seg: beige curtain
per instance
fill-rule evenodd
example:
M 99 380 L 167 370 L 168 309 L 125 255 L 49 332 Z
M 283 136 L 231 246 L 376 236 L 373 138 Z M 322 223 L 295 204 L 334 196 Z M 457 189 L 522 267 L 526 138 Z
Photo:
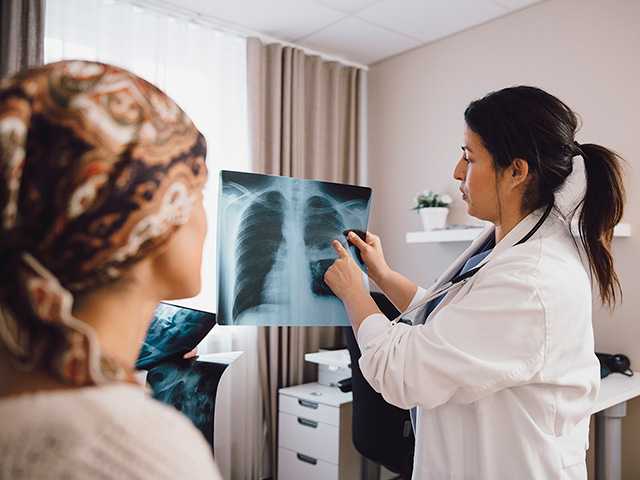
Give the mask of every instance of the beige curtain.
M 44 20 L 45 0 L 0 0 L 0 78 L 8 76 L 28 67 L 41 65 L 43 61 L 44 37 Z
M 277 44 L 264 45 L 259 39 L 248 39 L 248 95 L 250 138 L 253 171 L 262 173 L 355 184 L 359 181 L 359 78 L 363 73 L 358 69 L 305 54 L 302 50 Z M 260 329 L 258 340 L 259 365 L 266 426 L 265 440 L 274 479 L 277 466 L 277 397 L 279 388 L 315 380 L 315 369 L 304 361 L 304 353 L 315 351 L 322 347 L 342 346 L 342 333 L 340 328 L 320 327 L 265 327 Z

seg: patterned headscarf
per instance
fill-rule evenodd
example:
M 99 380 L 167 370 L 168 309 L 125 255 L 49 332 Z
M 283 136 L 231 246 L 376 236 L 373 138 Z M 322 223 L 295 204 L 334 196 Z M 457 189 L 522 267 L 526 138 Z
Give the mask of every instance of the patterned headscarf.
M 45 362 L 63 381 L 80 385 L 94 384 L 128 376 L 117 364 L 101 355 L 94 332 L 88 325 L 72 316 L 73 296 L 117 280 L 133 264 L 165 244 L 175 231 L 188 220 L 197 194 L 206 181 L 205 139 L 185 113 L 159 89 L 125 70 L 100 63 L 80 61 L 62 61 L 26 71 L 0 83 L 0 343 L 23 367 Z

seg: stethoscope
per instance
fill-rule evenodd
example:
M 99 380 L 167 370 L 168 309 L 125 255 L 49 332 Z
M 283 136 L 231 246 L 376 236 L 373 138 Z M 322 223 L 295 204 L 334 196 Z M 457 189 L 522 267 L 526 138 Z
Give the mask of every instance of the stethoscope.
M 454 288 L 460 288 L 472 278 L 488 262 L 484 262 L 479 265 L 469 270 L 463 274 L 455 277 L 439 287 L 435 290 L 425 295 L 418 304 L 411 308 L 406 310 L 401 313 L 390 322 L 393 327 L 405 316 L 423 307 L 432 300 L 440 296 L 445 294 Z M 553 208 L 554 204 L 553 201 L 547 208 L 540 219 L 526 235 L 512 246 L 520 245 L 528 240 L 537 232 L 549 215 Z

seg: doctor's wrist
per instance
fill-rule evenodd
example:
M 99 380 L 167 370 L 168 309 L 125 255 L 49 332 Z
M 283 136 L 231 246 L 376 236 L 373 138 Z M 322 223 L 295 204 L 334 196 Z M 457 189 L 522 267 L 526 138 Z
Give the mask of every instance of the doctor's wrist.
M 343 303 L 347 306 L 353 304 L 362 303 L 366 298 L 370 296 L 369 292 L 364 285 L 357 284 L 359 285 L 354 285 L 349 288 L 344 290 L 337 295 Z
M 369 316 L 376 313 L 380 313 L 379 309 L 369 293 L 364 290 L 352 296 L 345 301 L 345 307 L 352 324 L 356 330 L 363 321 Z
M 385 268 L 373 270 L 369 270 L 369 276 L 379 287 L 383 288 L 383 284 L 387 282 L 393 275 L 393 270 L 389 266 L 385 266 Z

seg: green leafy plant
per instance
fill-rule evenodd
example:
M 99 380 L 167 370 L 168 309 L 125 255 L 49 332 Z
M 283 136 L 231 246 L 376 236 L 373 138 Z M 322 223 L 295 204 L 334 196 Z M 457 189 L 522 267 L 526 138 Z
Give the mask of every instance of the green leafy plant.
M 415 205 L 411 210 L 419 210 L 423 208 L 443 207 L 447 207 L 452 203 L 452 199 L 449 195 L 445 194 L 438 194 L 429 190 L 417 194 L 415 198 Z

